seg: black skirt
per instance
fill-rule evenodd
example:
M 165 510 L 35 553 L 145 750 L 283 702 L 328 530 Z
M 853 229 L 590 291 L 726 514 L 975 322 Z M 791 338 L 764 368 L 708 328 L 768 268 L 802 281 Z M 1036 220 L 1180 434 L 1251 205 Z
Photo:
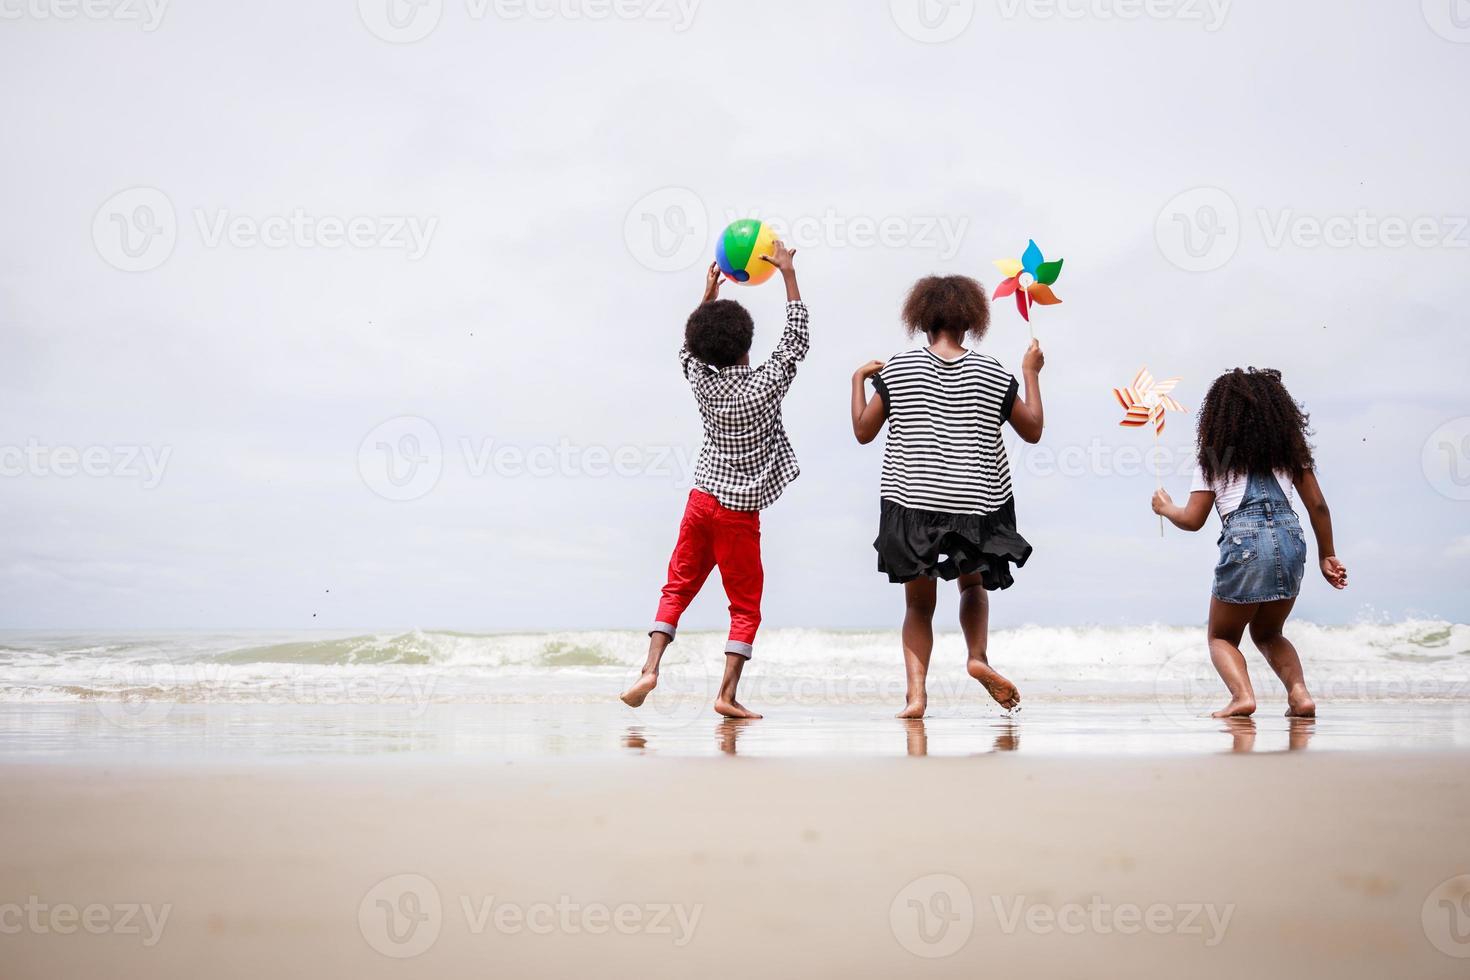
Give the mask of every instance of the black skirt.
M 969 515 L 911 509 L 888 500 L 882 500 L 879 534 L 873 545 L 878 553 L 878 570 L 887 574 L 892 583 L 905 583 L 926 577 L 950 580 L 977 572 L 982 574 L 983 587 L 988 591 L 1004 590 L 1014 583 L 1011 566 L 1022 567 L 1032 553 L 1032 546 L 1015 531 L 1014 500 L 1008 500 L 998 511 L 984 515 Z

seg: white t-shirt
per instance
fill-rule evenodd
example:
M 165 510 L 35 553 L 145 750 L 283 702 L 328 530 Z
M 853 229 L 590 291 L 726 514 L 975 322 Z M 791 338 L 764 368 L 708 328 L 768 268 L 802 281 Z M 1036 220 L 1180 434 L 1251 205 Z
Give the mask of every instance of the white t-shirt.
M 1201 469 L 1197 466 L 1190 492 L 1214 492 L 1216 496 L 1216 504 L 1217 510 L 1222 519 L 1228 516 L 1239 508 L 1244 498 L 1248 483 L 1248 476 L 1243 474 L 1217 481 L 1214 485 L 1208 484 Z M 1289 504 L 1294 508 L 1294 485 L 1290 474 L 1284 471 L 1277 471 L 1275 476 Z

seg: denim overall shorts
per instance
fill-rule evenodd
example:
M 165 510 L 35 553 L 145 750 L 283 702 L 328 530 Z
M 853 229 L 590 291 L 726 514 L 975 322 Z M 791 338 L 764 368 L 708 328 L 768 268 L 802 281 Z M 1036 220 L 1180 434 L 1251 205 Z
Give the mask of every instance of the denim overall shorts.
M 1225 518 L 1219 542 L 1220 555 L 1214 578 L 1213 595 L 1221 601 L 1240 604 L 1270 602 L 1295 598 L 1299 595 L 1305 572 L 1306 544 L 1300 521 L 1273 474 L 1251 474 L 1241 506 Z

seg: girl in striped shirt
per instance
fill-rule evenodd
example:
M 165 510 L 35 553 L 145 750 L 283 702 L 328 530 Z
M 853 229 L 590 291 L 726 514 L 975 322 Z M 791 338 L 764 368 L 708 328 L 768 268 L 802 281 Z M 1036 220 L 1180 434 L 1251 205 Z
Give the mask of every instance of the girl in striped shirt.
M 988 665 L 988 591 L 1008 588 L 1013 582 L 1011 565 L 1023 566 L 1033 549 L 1016 531 L 1011 479 L 1001 428 L 1008 422 L 1026 443 L 1038 443 L 1044 429 L 1039 379 L 1045 358 L 1035 340 L 1023 358 L 1024 398 L 1017 380 L 994 358 L 965 347 L 965 341 L 980 342 L 989 326 L 989 305 L 982 285 L 964 276 L 930 276 L 914 284 L 902 313 L 909 335 L 925 334 L 928 345 L 862 366 L 852 377 L 852 422 L 858 443 L 868 444 L 889 424 L 880 486 L 881 516 L 876 546 L 879 571 L 905 587 L 906 610 L 902 638 L 907 678 L 907 703 L 899 718 L 921 718 L 926 711 L 926 681 L 932 648 L 937 578 L 959 582 L 961 624 L 968 650 L 968 672 L 1007 710 L 1021 702 L 1016 686 Z M 872 378 L 877 397 L 868 399 L 864 381 Z

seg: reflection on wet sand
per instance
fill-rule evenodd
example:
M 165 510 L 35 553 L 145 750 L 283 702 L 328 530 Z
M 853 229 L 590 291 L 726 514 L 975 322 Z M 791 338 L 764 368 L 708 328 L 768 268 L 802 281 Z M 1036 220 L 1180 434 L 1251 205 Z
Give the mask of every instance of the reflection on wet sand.
M 1221 730 L 1231 736 L 1231 753 L 1249 753 L 1255 751 L 1258 731 L 1257 723 L 1253 717 L 1223 719 L 1225 727 Z M 1288 718 L 1289 727 L 1286 751 L 1301 751 L 1306 749 L 1315 731 L 1315 718 Z
M 903 724 L 906 734 L 906 750 L 908 756 L 928 756 L 928 737 L 924 721 L 920 719 L 904 719 Z
M 924 719 L 904 719 L 903 723 L 905 731 L 906 751 L 908 756 L 928 756 L 929 742 L 926 725 Z M 991 752 L 1007 752 L 1019 750 L 1020 745 L 1020 726 L 1012 720 L 1008 719 L 997 726 L 997 734 L 991 747 Z
M 717 742 L 721 751 L 726 754 L 737 755 L 737 742 L 741 733 L 745 728 L 753 723 L 757 719 L 746 719 L 724 718 L 716 727 L 715 731 Z
M 1017 751 L 1020 747 L 1020 727 L 1015 721 L 1008 719 L 999 724 L 992 751 L 1002 752 Z

